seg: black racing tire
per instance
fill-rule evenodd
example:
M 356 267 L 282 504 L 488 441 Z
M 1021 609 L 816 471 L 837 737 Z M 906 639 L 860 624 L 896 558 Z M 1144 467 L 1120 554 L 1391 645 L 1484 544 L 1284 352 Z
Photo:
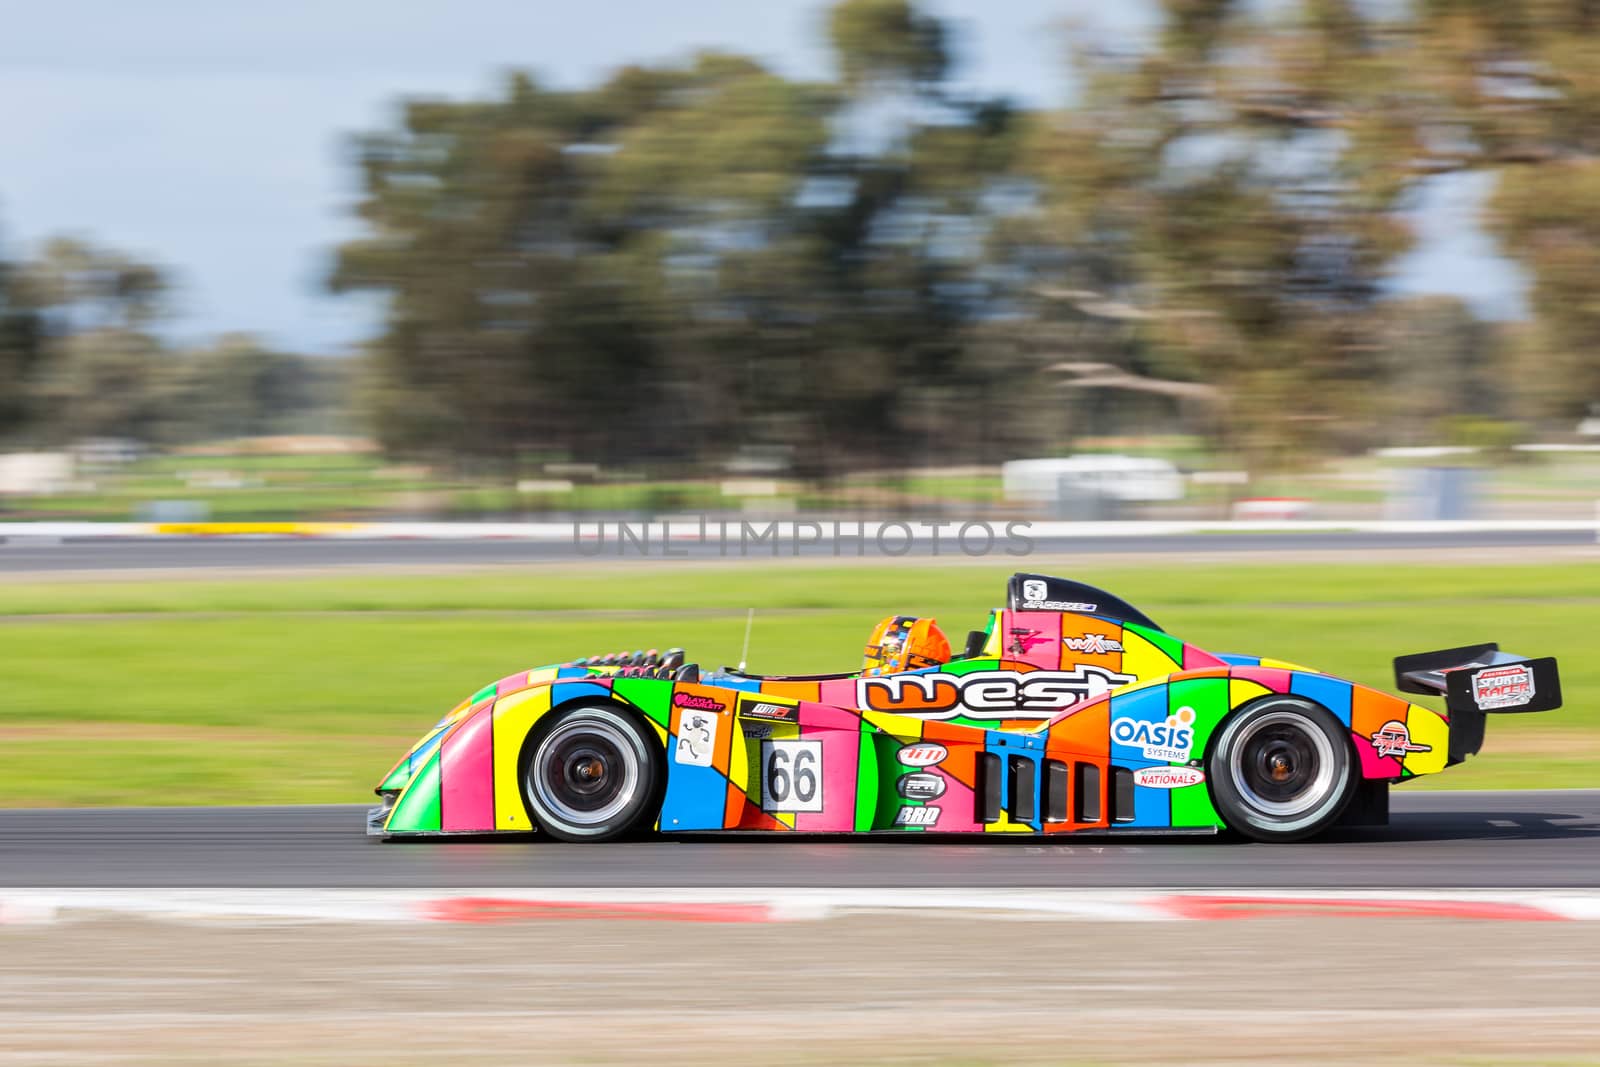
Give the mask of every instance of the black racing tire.
M 529 736 L 521 762 L 521 789 L 534 827 L 560 841 L 592 842 L 616 839 L 653 821 L 659 808 L 664 774 L 662 745 L 637 716 L 615 705 L 597 704 L 570 708 L 554 714 Z
M 1325 708 L 1300 698 L 1273 695 L 1251 703 L 1225 720 L 1212 745 L 1205 767 L 1213 801 L 1227 826 L 1246 837 L 1260 842 L 1292 842 L 1313 836 L 1336 822 L 1354 796 L 1360 777 L 1346 729 Z

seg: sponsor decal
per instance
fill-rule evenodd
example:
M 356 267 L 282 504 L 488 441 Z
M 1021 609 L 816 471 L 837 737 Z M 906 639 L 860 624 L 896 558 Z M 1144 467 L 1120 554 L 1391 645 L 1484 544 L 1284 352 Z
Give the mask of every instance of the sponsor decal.
M 1370 736 L 1379 757 L 1394 756 L 1403 757 L 1406 753 L 1416 752 L 1423 753 L 1432 751 L 1432 747 L 1428 745 L 1416 744 L 1411 741 L 1407 725 L 1400 720 L 1391 720 Z
M 936 825 L 942 810 L 939 806 L 923 806 L 921 807 L 904 807 L 897 812 L 894 822 L 895 826 L 931 827 Z
M 937 765 L 947 757 L 948 752 L 944 745 L 931 742 L 907 744 L 898 750 L 897 759 L 906 766 L 919 768 Z
M 1087 633 L 1080 637 L 1062 637 L 1062 643 L 1068 650 L 1086 654 L 1102 654 L 1125 651 L 1122 643 L 1118 640 L 1102 634 Z
M 691 709 L 680 712 L 675 758 L 676 763 L 707 767 L 712 767 L 719 720 L 715 715 Z
M 912 800 L 933 800 L 943 795 L 946 789 L 946 782 L 940 775 L 922 772 L 903 775 L 897 782 L 897 790 L 902 797 Z
M 762 808 L 769 812 L 823 812 L 822 770 L 824 750 L 822 740 L 767 740 L 762 743 L 761 754 Z
M 1195 712 L 1188 706 L 1181 708 L 1163 722 L 1152 722 L 1124 717 L 1115 718 L 1111 725 L 1111 738 L 1119 744 L 1142 748 L 1145 759 L 1169 762 L 1185 762 L 1189 760 L 1194 737 Z
M 976 718 L 1049 718 L 1059 710 L 1136 681 L 1135 677 L 1095 666 L 1080 665 L 1069 671 L 979 671 L 960 676 L 941 673 L 916 673 L 857 679 L 856 706 L 923 719 L 947 719 L 963 714 Z
M 1028 601 L 1043 601 L 1048 594 L 1048 587 L 1046 581 L 1036 580 L 1025 580 L 1023 584 L 1023 600 Z
M 1040 645 L 1048 643 L 1048 638 L 1044 637 L 1038 629 L 1022 628 L 1014 628 L 1009 631 L 1012 637 L 1010 649 L 1014 654 L 1021 655 Z
M 1205 781 L 1205 775 L 1201 769 L 1189 767 L 1153 767 L 1134 770 L 1133 778 L 1135 785 L 1161 789 L 1174 789 L 1199 784 Z
M 711 697 L 683 692 L 675 692 L 672 701 L 673 706 L 682 709 L 691 709 L 721 713 L 727 711 L 727 705 Z
M 762 739 L 770 737 L 774 731 L 774 727 L 770 723 L 742 721 L 741 725 L 743 734 L 747 739 Z
M 1472 690 L 1475 703 L 1480 710 L 1521 706 L 1529 703 L 1535 695 L 1535 684 L 1532 669 L 1526 664 L 1513 664 L 1480 669 L 1472 675 Z
M 775 721 L 792 722 L 798 721 L 798 707 L 791 705 L 781 705 L 769 703 L 744 703 L 741 708 L 740 714 L 745 717 Z

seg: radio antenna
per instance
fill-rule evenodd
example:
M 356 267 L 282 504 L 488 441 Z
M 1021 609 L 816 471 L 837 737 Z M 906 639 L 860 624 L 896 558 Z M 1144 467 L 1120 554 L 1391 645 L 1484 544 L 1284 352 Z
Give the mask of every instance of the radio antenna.
M 742 673 L 746 670 L 748 654 L 752 634 L 755 609 L 751 607 L 748 612 L 746 629 L 744 639 L 744 644 L 738 669 Z

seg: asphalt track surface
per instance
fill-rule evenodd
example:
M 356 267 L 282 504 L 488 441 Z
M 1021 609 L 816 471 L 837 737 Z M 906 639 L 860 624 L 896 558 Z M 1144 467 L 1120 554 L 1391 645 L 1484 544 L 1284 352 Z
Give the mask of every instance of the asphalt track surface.
M 439 887 L 835 887 L 934 888 L 1004 887 L 1206 889 L 1594 888 L 1600 885 L 1600 790 L 1408 793 L 1395 791 L 1389 827 L 1342 831 L 1318 841 L 1288 845 L 1261 845 L 1221 838 L 1078 835 L 1062 840 L 1012 837 L 997 840 L 907 835 L 869 838 L 708 835 L 597 845 L 569 845 L 529 837 L 455 838 L 385 842 L 365 836 L 363 806 L 26 810 L 0 810 L 0 887 Z
M 722 558 L 772 559 L 772 547 L 754 548 L 742 558 L 735 543 L 724 552 L 719 543 L 672 545 L 672 557 L 663 557 L 659 544 L 652 544 L 647 556 L 631 545 L 625 553 L 609 542 L 598 555 L 581 554 L 573 543 L 502 540 L 472 541 L 167 537 L 153 540 L 71 539 L 55 542 L 22 539 L 0 540 L 0 573 L 68 571 L 240 568 L 410 567 L 591 562 L 686 559 L 712 561 Z M 1036 538 L 1029 555 L 1051 556 L 1120 553 L 1197 554 L 1219 552 L 1247 555 L 1289 551 L 1379 551 L 1457 548 L 1541 548 L 1595 544 L 1593 532 L 1581 531 L 1480 531 L 1437 533 L 1309 532 L 1148 535 L 1136 537 Z M 801 546 L 800 557 L 817 560 L 879 556 L 875 544 L 847 541 Z M 914 541 L 903 555 L 913 558 L 934 558 L 934 541 Z M 939 542 L 939 555 L 959 561 L 966 559 L 951 536 Z M 998 540 L 992 555 L 997 560 L 1021 560 L 1027 557 L 1003 555 L 1007 543 Z M 779 547 L 779 559 L 793 556 L 790 544 Z

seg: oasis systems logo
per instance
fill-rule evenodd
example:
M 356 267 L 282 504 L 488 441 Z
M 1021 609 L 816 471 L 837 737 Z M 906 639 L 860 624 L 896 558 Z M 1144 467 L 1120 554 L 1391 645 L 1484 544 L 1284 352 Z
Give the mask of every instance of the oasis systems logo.
M 1189 760 L 1194 737 L 1195 712 L 1188 706 L 1181 708 L 1163 722 L 1152 722 L 1124 717 L 1115 718 L 1111 725 L 1111 737 L 1117 744 L 1142 748 L 1144 758 L 1168 762 L 1185 762 Z
M 1136 677 L 1093 666 L 1081 665 L 1070 671 L 978 671 L 963 675 L 939 673 L 912 673 L 857 679 L 857 707 L 926 719 L 948 719 L 962 714 L 978 718 L 1049 718 L 1062 709 L 1135 681 Z

